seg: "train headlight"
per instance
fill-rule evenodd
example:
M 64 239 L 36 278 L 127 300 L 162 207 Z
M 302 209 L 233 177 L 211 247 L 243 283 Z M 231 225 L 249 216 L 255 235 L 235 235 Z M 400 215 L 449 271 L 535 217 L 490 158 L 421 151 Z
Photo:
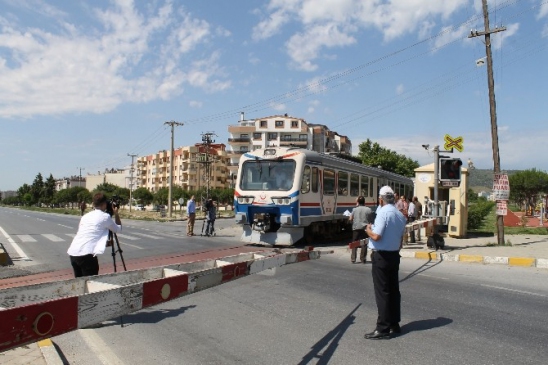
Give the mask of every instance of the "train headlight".
M 274 204 L 279 205 L 289 205 L 291 202 L 291 198 L 287 197 L 273 197 L 272 200 Z
M 241 204 L 249 204 L 253 202 L 253 197 L 249 197 L 241 196 L 242 197 L 238 197 L 238 203 Z

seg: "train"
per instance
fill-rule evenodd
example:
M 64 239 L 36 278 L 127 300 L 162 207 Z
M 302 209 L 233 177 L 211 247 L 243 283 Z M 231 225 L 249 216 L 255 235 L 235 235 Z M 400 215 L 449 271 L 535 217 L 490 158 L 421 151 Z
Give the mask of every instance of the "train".
M 367 205 L 376 211 L 378 192 L 381 186 L 390 185 L 396 193 L 410 197 L 413 192 L 413 179 L 331 154 L 293 147 L 268 147 L 243 153 L 240 159 L 234 193 L 234 207 L 236 223 L 242 226 L 241 241 L 245 243 L 270 246 L 290 246 L 300 243 L 310 244 L 320 238 L 334 238 L 344 230 L 349 228 L 348 215 L 356 205 L 357 196 L 364 196 Z

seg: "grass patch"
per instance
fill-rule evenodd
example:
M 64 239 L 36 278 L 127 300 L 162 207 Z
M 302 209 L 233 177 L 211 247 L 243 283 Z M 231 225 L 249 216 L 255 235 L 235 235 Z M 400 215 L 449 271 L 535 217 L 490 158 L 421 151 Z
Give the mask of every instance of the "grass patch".
M 469 228 L 468 232 L 474 235 L 482 235 L 497 234 L 497 225 L 496 206 L 493 206 L 487 215 L 482 219 L 480 224 L 475 228 Z M 548 235 L 548 228 L 542 227 L 528 227 L 523 226 L 519 227 L 504 227 L 505 234 L 512 235 Z M 495 242 L 493 245 L 497 245 Z M 511 246 L 511 242 L 509 245 Z

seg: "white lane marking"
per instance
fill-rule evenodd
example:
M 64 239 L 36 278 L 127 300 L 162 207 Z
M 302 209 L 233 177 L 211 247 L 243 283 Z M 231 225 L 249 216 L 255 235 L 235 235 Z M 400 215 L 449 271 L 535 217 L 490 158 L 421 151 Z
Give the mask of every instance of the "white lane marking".
M 107 365 L 124 365 L 124 364 L 109 347 L 109 345 L 103 341 L 99 335 L 92 329 L 81 329 L 77 331 L 101 363 Z
M 65 240 L 55 235 L 51 234 L 42 234 L 42 236 L 54 242 L 61 242 Z
M 123 242 L 124 243 L 120 243 L 121 246 L 128 246 L 133 247 L 139 249 L 144 249 L 144 248 L 139 246 Z
M 46 220 L 39 218 L 35 218 L 39 221 L 44 221 Z
M 132 234 L 148 238 L 155 239 L 160 239 L 161 237 L 142 233 L 132 232 Z
M 548 297 L 547 295 L 531 292 L 520 290 L 503 287 L 496 286 L 484 284 L 480 284 L 481 286 L 490 288 L 502 290 L 512 292 L 523 294 L 531 295 L 533 296 Z
M 117 236 L 120 237 L 130 240 L 138 240 L 141 238 L 126 235 L 124 234 L 119 234 L 118 232 Z
M 57 224 L 60 226 L 71 229 L 76 229 L 74 227 L 68 226 L 61 224 Z
M 70 234 L 64 234 L 72 238 L 73 238 L 77 235 L 73 233 L 68 233 Z
M 17 253 L 19 255 L 19 259 L 22 260 L 24 260 L 31 261 L 31 260 L 24 252 L 15 242 L 5 231 L 2 227 L 0 227 L 0 231 L 8 241 Z
M 29 235 L 16 235 L 22 243 L 23 242 L 36 242 L 36 239 Z

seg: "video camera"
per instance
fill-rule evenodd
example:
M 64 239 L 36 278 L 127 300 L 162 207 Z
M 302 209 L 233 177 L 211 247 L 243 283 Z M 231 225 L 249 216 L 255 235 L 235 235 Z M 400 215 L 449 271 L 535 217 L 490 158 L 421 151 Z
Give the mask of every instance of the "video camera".
M 111 217 L 114 213 L 113 208 L 119 208 L 121 202 L 121 198 L 119 196 L 115 195 L 113 195 L 107 202 L 107 207 L 106 211 Z

